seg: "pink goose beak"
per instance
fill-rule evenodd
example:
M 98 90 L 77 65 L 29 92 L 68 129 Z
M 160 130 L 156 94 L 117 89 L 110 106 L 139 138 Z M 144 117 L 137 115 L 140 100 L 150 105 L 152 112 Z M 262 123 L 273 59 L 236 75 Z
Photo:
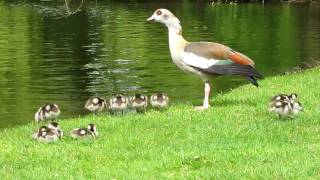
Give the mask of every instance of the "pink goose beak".
M 153 15 L 146 20 L 148 21 L 153 21 L 154 20 L 154 16 Z

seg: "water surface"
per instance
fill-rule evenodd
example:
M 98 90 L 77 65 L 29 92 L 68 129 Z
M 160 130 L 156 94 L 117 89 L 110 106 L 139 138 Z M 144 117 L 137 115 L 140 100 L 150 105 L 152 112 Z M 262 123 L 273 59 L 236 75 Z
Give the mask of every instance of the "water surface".
M 198 41 L 202 40 L 220 42 L 248 55 L 256 62 L 256 67 L 266 76 L 271 76 L 289 70 L 302 63 L 320 59 L 320 6 L 316 4 L 269 4 L 265 5 L 257 4 L 244 4 L 211 6 L 207 4 L 183 3 L 153 3 L 139 4 L 111 3 L 89 4 L 87 11 L 68 16 L 63 3 L 19 4 L 0 4 L 0 127 L 8 127 L 33 121 L 34 114 L 40 105 L 50 102 L 58 103 L 62 110 L 62 118 L 75 117 L 86 113 L 83 107 L 85 101 L 88 97 L 96 95 L 108 97 L 116 93 L 122 93 L 129 95 L 139 92 L 148 94 L 161 90 L 169 94 L 173 102 L 192 102 L 198 104 L 202 102 L 203 83 L 194 77 L 185 74 L 175 67 L 171 60 L 168 47 L 167 29 L 162 25 L 146 22 L 146 18 L 150 16 L 154 10 L 160 7 L 165 7 L 174 12 L 181 21 L 185 38 L 190 41 Z M 233 77 L 215 79 L 212 83 L 214 94 L 225 92 L 240 85 L 247 83 L 245 79 Z

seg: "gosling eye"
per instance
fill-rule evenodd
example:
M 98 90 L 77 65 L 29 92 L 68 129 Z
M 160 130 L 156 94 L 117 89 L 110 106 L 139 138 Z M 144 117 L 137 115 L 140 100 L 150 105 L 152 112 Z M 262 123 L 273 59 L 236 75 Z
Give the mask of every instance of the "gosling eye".
M 157 10 L 156 13 L 159 17 L 160 16 L 162 15 L 162 11 L 161 10 Z

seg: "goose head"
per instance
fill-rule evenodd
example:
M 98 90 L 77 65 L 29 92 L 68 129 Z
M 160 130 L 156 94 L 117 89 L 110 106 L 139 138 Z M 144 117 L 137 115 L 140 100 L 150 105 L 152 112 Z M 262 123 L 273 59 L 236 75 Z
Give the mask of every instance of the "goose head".
M 152 16 L 147 19 L 147 21 L 153 21 L 158 22 L 164 24 L 170 29 L 178 30 L 181 31 L 181 27 L 179 19 L 172 13 L 169 10 L 165 9 L 157 9 L 153 14 Z

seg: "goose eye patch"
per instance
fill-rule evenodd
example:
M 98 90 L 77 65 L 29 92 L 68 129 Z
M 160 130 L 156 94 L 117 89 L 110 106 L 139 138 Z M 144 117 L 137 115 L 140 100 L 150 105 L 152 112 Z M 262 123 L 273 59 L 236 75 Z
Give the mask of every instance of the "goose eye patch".
M 157 10 L 159 11 L 156 11 L 156 13 L 158 16 L 162 15 L 162 14 L 161 10 Z

